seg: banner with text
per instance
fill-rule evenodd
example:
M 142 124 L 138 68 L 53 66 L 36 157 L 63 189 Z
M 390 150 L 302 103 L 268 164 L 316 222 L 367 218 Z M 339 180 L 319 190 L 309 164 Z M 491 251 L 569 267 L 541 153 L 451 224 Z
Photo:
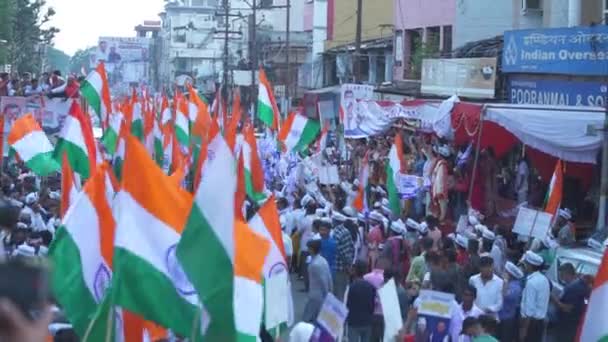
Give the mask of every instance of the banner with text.
M 602 76 L 608 74 L 608 68 L 606 64 L 608 60 L 608 25 L 594 25 L 586 27 L 538 29 L 508 31 L 504 33 L 504 41 L 502 71 L 506 73 L 537 73 Z

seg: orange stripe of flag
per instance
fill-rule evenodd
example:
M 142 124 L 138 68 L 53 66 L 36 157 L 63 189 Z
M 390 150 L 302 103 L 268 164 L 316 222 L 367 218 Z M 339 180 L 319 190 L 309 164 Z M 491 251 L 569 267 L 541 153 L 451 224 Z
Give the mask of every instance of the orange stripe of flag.
M 114 238 L 116 223 L 109 203 L 106 194 L 106 175 L 109 171 L 109 166 L 105 163 L 99 166 L 92 177 L 88 180 L 83 189 L 91 201 L 97 213 L 99 221 L 99 227 L 100 247 L 101 253 L 108 266 L 112 267 L 114 243 Z
M 34 117 L 32 113 L 28 113 L 18 119 L 14 122 L 12 127 L 7 138 L 9 145 L 12 145 L 16 142 L 21 139 L 25 136 L 33 132 L 38 131 L 42 131 L 40 126 Z
M 279 132 L 278 139 L 281 141 L 285 141 L 289 133 L 294 120 L 297 114 L 295 112 L 291 112 L 288 117 L 283 124 L 280 131 Z
M 122 189 L 127 192 L 144 208 L 158 219 L 162 221 L 179 233 L 183 231 L 192 203 L 192 198 L 186 191 L 175 185 L 173 181 L 157 166 L 156 162 L 151 159 L 145 147 L 134 136 L 128 136 L 126 146 L 125 160 L 123 166 Z
M 243 154 L 240 150 L 239 154 L 237 166 L 237 186 L 234 199 L 235 206 L 234 211 L 235 209 L 235 215 L 237 219 L 245 221 L 245 218 L 242 213 L 242 209 L 246 198 L 246 193 L 245 176 Z
M 70 206 L 70 195 L 71 189 L 74 185 L 74 181 L 73 172 L 67 157 L 67 153 L 64 153 L 62 157 L 62 167 L 61 190 L 62 188 L 61 197 L 60 214 L 62 219 Z
M 284 249 L 282 234 L 279 217 L 274 196 L 273 194 L 264 204 L 259 210 L 258 213 L 262 219 L 266 228 L 267 228 L 274 242 L 278 247 L 285 260 L 286 258 L 285 247 Z
M 400 165 L 400 172 L 405 172 L 405 163 L 403 151 L 403 142 L 401 136 L 399 132 L 395 135 L 394 144 L 396 148 L 397 155 L 399 159 Z M 397 170 L 393 171 L 396 172 Z
M 235 238 L 235 267 L 234 271 L 236 276 L 244 277 L 259 283 L 261 283 L 262 271 L 265 259 L 270 249 L 270 242 L 266 239 L 253 231 L 245 222 L 237 219 L 235 222 L 234 238 Z
M 122 310 L 123 326 L 124 338 L 125 342 L 138 342 L 143 341 L 144 333 L 144 319 L 138 315 L 124 309 Z
M 250 147 L 251 152 L 250 155 L 250 164 L 253 187 L 256 192 L 263 192 L 264 188 L 264 173 L 260 159 L 258 153 L 257 146 L 257 142 L 255 137 L 253 125 L 247 125 L 244 132 L 244 138 Z

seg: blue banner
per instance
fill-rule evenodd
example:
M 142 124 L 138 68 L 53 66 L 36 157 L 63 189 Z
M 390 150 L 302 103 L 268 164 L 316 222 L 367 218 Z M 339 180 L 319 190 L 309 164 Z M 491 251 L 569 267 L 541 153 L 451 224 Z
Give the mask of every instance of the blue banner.
M 506 73 L 540 73 L 582 75 L 608 75 L 608 25 L 597 25 L 589 27 L 519 30 L 505 32 L 504 39 L 502 71 Z
M 604 100 L 607 88 L 606 83 L 596 82 L 567 81 L 559 80 L 538 80 L 531 78 L 518 77 L 518 78 L 509 79 L 508 86 L 508 92 L 509 102 L 515 104 L 549 105 L 568 106 L 593 106 L 604 107 Z

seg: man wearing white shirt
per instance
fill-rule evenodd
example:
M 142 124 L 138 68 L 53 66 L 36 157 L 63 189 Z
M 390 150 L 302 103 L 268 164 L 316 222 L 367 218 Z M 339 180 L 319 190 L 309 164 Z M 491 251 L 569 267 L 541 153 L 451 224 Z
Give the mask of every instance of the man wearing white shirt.
M 470 285 L 476 288 L 477 294 L 475 304 L 487 314 L 491 315 L 496 318 L 498 311 L 502 308 L 503 300 L 502 292 L 503 286 L 503 280 L 493 273 L 493 260 L 490 256 L 485 256 L 480 259 L 480 273 L 472 276 L 469 280 Z
M 520 331 L 520 341 L 542 341 L 545 330 L 545 320 L 547 316 L 550 296 L 550 285 L 547 277 L 540 273 L 543 263 L 543 258 L 537 254 L 531 251 L 527 251 L 524 255 L 524 263 L 527 274 L 526 284 L 523 290 L 520 310 L 521 314 Z

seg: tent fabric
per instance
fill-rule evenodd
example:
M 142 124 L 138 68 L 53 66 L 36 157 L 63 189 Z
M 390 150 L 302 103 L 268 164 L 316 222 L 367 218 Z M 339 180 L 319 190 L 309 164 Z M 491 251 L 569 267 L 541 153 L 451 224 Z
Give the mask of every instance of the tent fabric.
M 480 127 L 480 114 L 482 109 L 481 105 L 460 102 L 455 105 L 452 112 L 452 126 L 454 134 L 454 141 L 456 145 L 460 146 L 472 143 L 476 146 L 477 139 Z M 482 135 L 480 145 L 480 149 L 492 148 L 496 157 L 500 159 L 514 147 L 518 140 L 514 135 L 503 127 L 491 121 L 484 121 L 481 133 Z
M 604 120 L 604 114 L 602 109 L 596 108 L 581 108 L 557 107 L 553 109 L 546 109 L 546 107 L 517 106 L 513 105 L 501 106 L 490 106 L 485 109 L 484 120 L 493 122 L 503 127 L 524 143 L 540 151 L 569 162 L 586 163 L 595 164 L 598 151 L 601 147 L 601 134 L 593 135 L 587 135 L 587 129 L 589 125 L 602 127 Z
M 526 147 L 526 154 L 528 159 L 537 171 L 543 182 L 548 184 L 550 181 L 558 159 L 557 158 L 530 147 Z M 580 180 L 580 184 L 583 191 L 588 190 L 591 186 L 594 174 L 594 165 L 587 163 L 564 162 L 564 177 L 572 177 Z

